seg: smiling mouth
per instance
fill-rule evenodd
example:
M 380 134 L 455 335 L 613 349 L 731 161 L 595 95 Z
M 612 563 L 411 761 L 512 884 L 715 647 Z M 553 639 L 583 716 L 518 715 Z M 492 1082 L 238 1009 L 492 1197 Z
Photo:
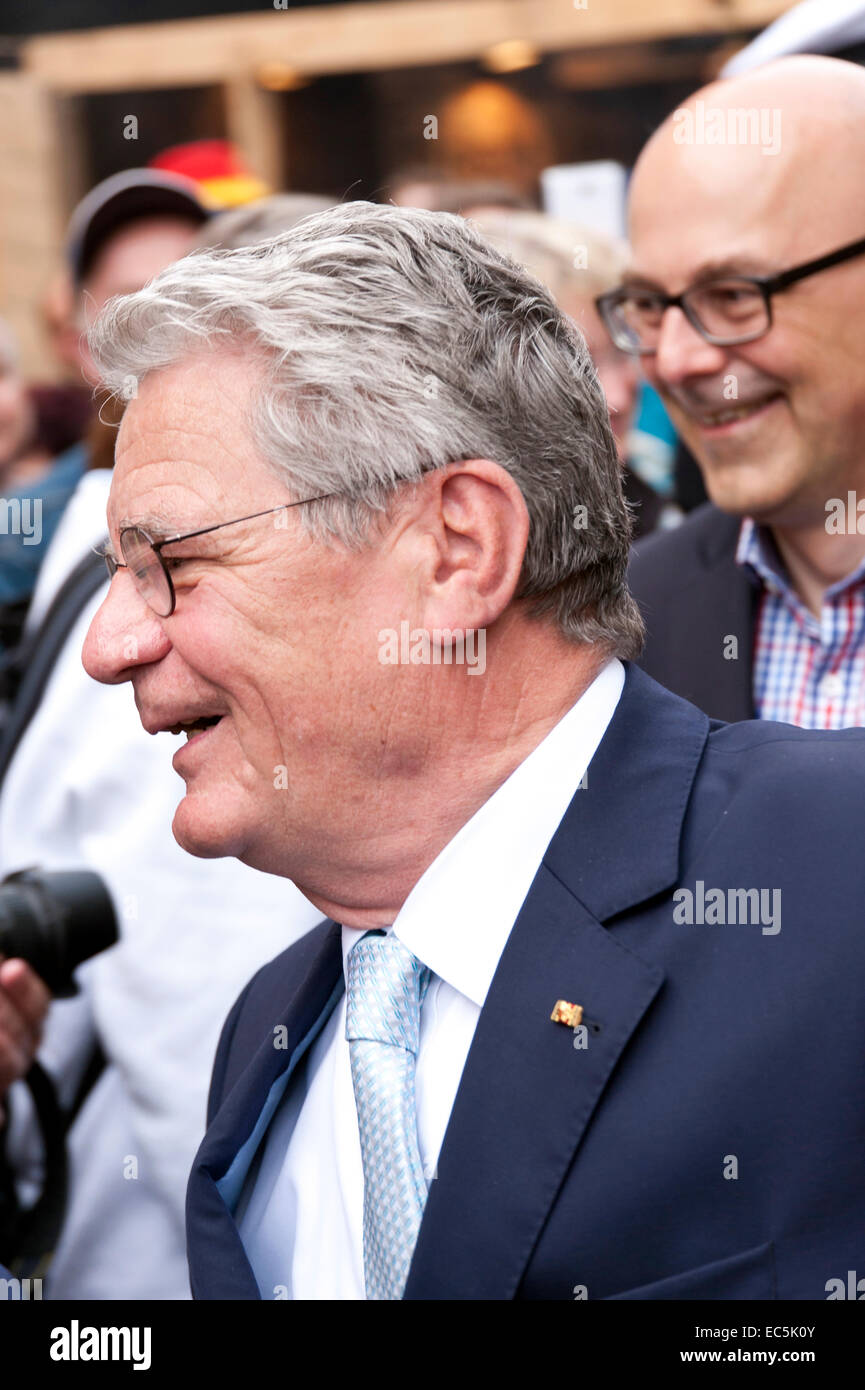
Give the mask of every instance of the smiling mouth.
M 693 411 L 688 412 L 698 425 L 706 429 L 716 428 L 735 423 L 756 415 L 783 397 L 781 392 L 777 392 L 756 401 L 727 406 L 718 410 L 701 412 Z
M 221 720 L 222 716 L 200 718 L 194 721 L 186 721 L 170 727 L 168 731 L 173 734 L 186 734 L 187 741 L 199 733 L 216 725 Z

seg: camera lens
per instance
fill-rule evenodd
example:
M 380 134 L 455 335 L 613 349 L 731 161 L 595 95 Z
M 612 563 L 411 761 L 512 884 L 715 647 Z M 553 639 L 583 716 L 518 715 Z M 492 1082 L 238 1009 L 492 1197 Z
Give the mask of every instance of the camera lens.
M 9 875 L 0 885 L 0 955 L 25 959 L 57 997 L 69 997 L 75 993 L 74 971 L 82 961 L 114 944 L 117 939 L 117 922 L 112 900 L 101 877 L 91 871 L 67 871 L 44 873 L 29 869 Z

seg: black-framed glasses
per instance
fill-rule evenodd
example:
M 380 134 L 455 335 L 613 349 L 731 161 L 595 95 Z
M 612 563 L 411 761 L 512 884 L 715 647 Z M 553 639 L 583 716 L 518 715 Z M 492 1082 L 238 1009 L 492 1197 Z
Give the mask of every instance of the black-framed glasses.
M 191 532 L 173 535 L 156 540 L 141 526 L 126 527 L 121 530 L 119 539 L 123 562 L 119 561 L 109 547 L 97 551 L 104 559 L 111 579 L 119 568 L 128 568 L 139 592 L 153 612 L 160 617 L 168 617 L 173 614 L 176 604 L 176 596 L 169 566 L 172 557 L 163 557 L 162 550 L 164 546 L 198 537 L 235 524 L 328 498 L 336 494 L 327 494 L 284 504 L 239 518 L 205 527 Z
M 657 352 L 664 314 L 669 307 L 679 308 L 696 331 L 710 343 L 722 346 L 742 344 L 763 336 L 772 326 L 772 296 L 807 277 L 865 253 L 864 237 L 825 255 L 771 276 L 723 275 L 692 286 L 676 297 L 648 287 L 626 285 L 598 296 L 595 305 L 615 345 L 623 351 L 641 356 Z

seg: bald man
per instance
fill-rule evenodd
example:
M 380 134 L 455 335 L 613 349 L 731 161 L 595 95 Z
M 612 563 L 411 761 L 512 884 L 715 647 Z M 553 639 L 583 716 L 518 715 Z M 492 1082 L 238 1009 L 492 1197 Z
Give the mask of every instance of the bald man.
M 730 721 L 758 717 L 814 728 L 840 728 L 865 724 L 865 183 L 865 69 L 836 59 L 796 55 L 698 92 L 654 133 L 635 167 L 630 200 L 631 268 L 621 289 L 603 297 L 602 312 L 613 339 L 639 353 L 645 375 L 661 394 L 676 425 L 700 465 L 710 500 L 677 531 L 651 538 L 635 554 L 631 581 L 648 625 L 644 664 L 650 674 L 715 717 Z

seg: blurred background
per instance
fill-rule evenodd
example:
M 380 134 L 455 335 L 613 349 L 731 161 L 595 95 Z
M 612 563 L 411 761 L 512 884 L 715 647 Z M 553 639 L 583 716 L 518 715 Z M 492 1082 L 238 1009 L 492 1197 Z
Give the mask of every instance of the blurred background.
M 791 7 L 785 0 L 390 0 L 335 4 L 288 0 L 31 0 L 14 8 L 7 1 L 0 25 L 0 312 L 18 338 L 22 371 L 32 379 L 55 381 L 61 369 L 47 339 L 44 298 L 59 264 L 69 213 L 89 187 L 121 169 L 146 165 L 167 148 L 200 140 L 232 142 L 235 186 L 225 198 L 225 163 L 210 170 L 217 203 L 237 202 L 264 188 L 384 201 L 409 188 L 405 201 L 424 199 L 424 177 L 484 180 L 508 186 L 526 202 L 610 232 L 619 230 L 625 174 L 650 131 L 681 99 L 711 77 L 759 31 Z

